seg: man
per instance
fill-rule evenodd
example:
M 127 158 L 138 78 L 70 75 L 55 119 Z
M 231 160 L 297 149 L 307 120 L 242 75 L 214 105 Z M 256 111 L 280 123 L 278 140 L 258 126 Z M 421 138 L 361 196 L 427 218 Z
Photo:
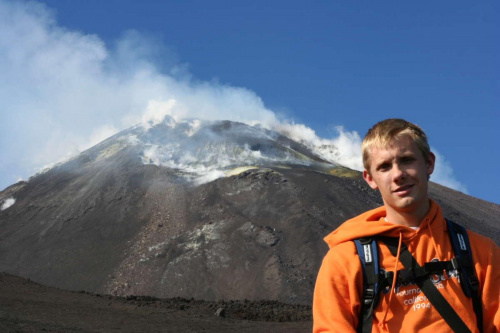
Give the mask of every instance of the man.
M 404 273 L 394 273 L 405 269 L 402 259 L 406 244 L 408 251 L 422 267 L 427 262 L 450 261 L 455 257 L 446 222 L 438 205 L 428 198 L 428 180 L 434 169 L 435 156 L 430 150 L 425 133 L 420 127 L 401 119 L 388 119 L 378 123 L 368 131 L 362 145 L 362 151 L 364 167 L 363 176 L 371 188 L 380 191 L 385 206 L 367 212 L 347 221 L 324 239 L 331 248 L 324 259 L 317 278 L 313 304 L 314 332 L 353 332 L 360 330 L 367 331 L 367 324 L 361 319 L 362 303 L 369 303 L 364 296 L 364 270 L 354 240 L 362 238 L 385 239 L 381 236 L 393 237 L 398 251 L 394 255 L 383 241 L 377 241 L 379 265 L 386 274 L 388 283 L 379 294 L 379 299 L 371 310 L 362 310 L 370 313 L 368 331 L 377 332 L 451 332 L 451 327 L 429 299 L 428 293 L 415 284 L 415 280 L 398 280 Z M 500 278 L 500 250 L 492 240 L 468 230 L 473 259 L 473 268 L 479 280 L 479 296 L 475 306 L 482 308 L 482 332 L 500 332 L 499 292 Z M 463 320 L 465 331 L 479 332 L 472 299 L 464 295 L 457 270 L 441 270 L 443 272 L 426 277 L 450 305 L 458 321 Z

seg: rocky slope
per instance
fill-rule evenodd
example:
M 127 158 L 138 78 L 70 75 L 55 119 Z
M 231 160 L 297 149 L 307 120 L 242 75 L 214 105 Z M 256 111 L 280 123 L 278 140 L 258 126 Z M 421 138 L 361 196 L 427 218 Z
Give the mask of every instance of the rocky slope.
M 379 195 L 365 184 L 359 173 L 336 164 L 315 150 L 276 133 L 238 123 L 222 122 L 203 123 L 195 121 L 179 123 L 167 118 L 161 123 L 135 127 L 114 136 L 74 158 L 0 192 L 0 204 L 9 202 L 11 206 L 0 211 L 0 270 L 60 288 L 118 295 L 148 295 L 158 297 L 180 297 L 210 300 L 258 299 L 277 300 L 288 303 L 309 304 L 317 271 L 327 248 L 321 239 L 347 219 L 382 204 Z M 435 184 L 430 185 L 431 196 L 441 204 L 447 217 L 500 241 L 500 228 L 495 222 L 500 212 L 500 206 L 477 199 Z

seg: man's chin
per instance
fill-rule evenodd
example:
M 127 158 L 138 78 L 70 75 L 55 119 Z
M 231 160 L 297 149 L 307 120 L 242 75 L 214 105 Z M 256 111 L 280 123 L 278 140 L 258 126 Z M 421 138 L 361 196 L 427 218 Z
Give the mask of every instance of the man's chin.
M 393 202 L 393 208 L 399 211 L 407 213 L 412 211 L 416 209 L 418 206 L 418 204 L 415 198 L 408 196 L 409 197 L 399 198 L 397 200 Z
M 410 196 L 403 198 L 401 198 L 395 202 L 394 203 L 393 208 L 401 212 L 408 213 L 417 212 L 424 208 L 427 204 L 429 202 L 428 198 L 424 199 L 424 200 Z

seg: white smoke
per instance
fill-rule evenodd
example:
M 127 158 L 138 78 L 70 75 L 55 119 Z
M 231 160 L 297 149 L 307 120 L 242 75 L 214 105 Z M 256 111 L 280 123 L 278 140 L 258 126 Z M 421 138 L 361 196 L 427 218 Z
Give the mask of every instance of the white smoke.
M 190 138 L 192 136 L 200 129 L 201 125 L 201 121 L 199 119 L 195 119 L 189 122 L 189 130 L 186 131 L 186 136 L 187 134 Z
M 91 147 L 99 143 L 113 135 L 119 132 L 119 129 L 111 125 L 103 125 L 93 130 L 89 138 L 89 142 L 81 146 L 79 150 L 82 151 Z
M 337 163 L 355 170 L 362 171 L 363 167 L 360 150 L 362 140 L 356 131 L 351 132 L 345 131 L 341 125 L 334 128 L 337 133 L 337 137 L 330 139 L 321 138 L 316 135 L 315 131 L 302 124 L 283 122 L 275 124 L 274 129 L 280 133 L 287 136 L 292 139 L 305 145 L 314 151 L 317 155 L 330 162 Z
M 3 202 L 1 208 L 0 206 L 0 211 L 6 210 L 6 209 L 10 207 L 14 204 L 16 200 L 13 198 L 9 198 L 7 199 Z
M 252 150 L 247 144 L 242 147 L 229 144 L 211 144 L 207 142 L 200 153 L 200 147 L 187 145 L 183 146 L 178 143 L 164 144 L 161 145 L 151 144 L 143 151 L 143 163 L 164 166 L 179 171 L 186 178 L 193 181 L 197 184 L 202 184 L 223 177 L 236 174 L 238 169 L 241 171 L 247 170 L 243 166 L 253 168 L 252 165 L 257 165 L 268 162 L 266 163 L 293 161 L 297 163 L 297 159 L 291 155 L 281 156 L 266 155 L 257 150 Z
M 182 64 L 173 64 L 165 74 L 159 71 L 153 62 L 158 46 L 135 32 L 126 32 L 114 47 L 107 46 L 98 37 L 68 30 L 57 25 L 54 14 L 42 4 L 34 2 L 2 2 L 0 4 L 0 97 L 2 103 L 0 129 L 0 140 L 2 151 L 0 170 L 2 186 L 10 184 L 20 177 L 27 177 L 44 166 L 49 166 L 75 155 L 109 135 L 140 122 L 155 124 L 169 114 L 175 121 L 185 117 L 207 119 L 225 119 L 250 123 L 270 124 L 277 121 L 274 113 L 264 107 L 262 100 L 250 90 L 211 82 L 201 82 L 194 80 L 185 71 Z M 168 53 L 163 58 L 173 58 Z
M 363 166 L 361 152 L 361 146 L 362 140 L 358 133 L 355 131 L 350 132 L 345 130 L 342 126 L 336 126 L 335 129 L 337 133 L 337 137 L 331 140 L 332 144 L 338 149 L 338 163 L 356 170 L 361 171 L 363 170 Z
M 307 145 L 327 160 L 361 171 L 360 139 L 357 133 L 338 128 L 338 137 L 331 139 L 319 138 L 313 130 L 303 125 L 280 120 L 274 112 L 266 108 L 262 100 L 252 91 L 215 82 L 199 82 L 186 71 L 186 65 L 175 62 L 176 56 L 162 49 L 161 43 L 129 30 L 113 45 L 106 45 L 98 36 L 72 31 L 58 25 L 54 13 L 42 3 L 17 1 L 0 1 L 0 99 L 2 103 L 0 127 L 0 189 L 20 178 L 26 178 L 42 168 L 73 156 L 110 135 L 141 122 L 147 127 L 159 122 L 169 115 L 176 123 L 187 117 L 211 120 L 232 120 L 277 130 Z M 196 132 L 200 123 L 193 122 L 188 135 Z
M 187 116 L 187 111 L 177 108 L 175 108 L 177 103 L 175 100 L 171 99 L 167 101 L 157 101 L 155 100 L 149 101 L 146 110 L 142 116 L 142 122 L 143 126 L 147 129 L 162 122 L 166 119 L 170 119 L 169 127 L 174 128 L 176 124 L 176 122 Z

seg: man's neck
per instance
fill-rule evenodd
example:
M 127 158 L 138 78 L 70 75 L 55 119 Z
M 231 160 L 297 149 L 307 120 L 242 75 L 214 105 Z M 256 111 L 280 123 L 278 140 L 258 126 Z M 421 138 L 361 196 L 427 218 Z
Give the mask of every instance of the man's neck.
M 419 227 L 422 222 L 427 215 L 430 209 L 430 201 L 427 201 L 427 205 L 425 205 L 416 210 L 403 211 L 399 210 L 395 210 L 390 207 L 386 206 L 386 220 L 389 222 L 409 227 Z

